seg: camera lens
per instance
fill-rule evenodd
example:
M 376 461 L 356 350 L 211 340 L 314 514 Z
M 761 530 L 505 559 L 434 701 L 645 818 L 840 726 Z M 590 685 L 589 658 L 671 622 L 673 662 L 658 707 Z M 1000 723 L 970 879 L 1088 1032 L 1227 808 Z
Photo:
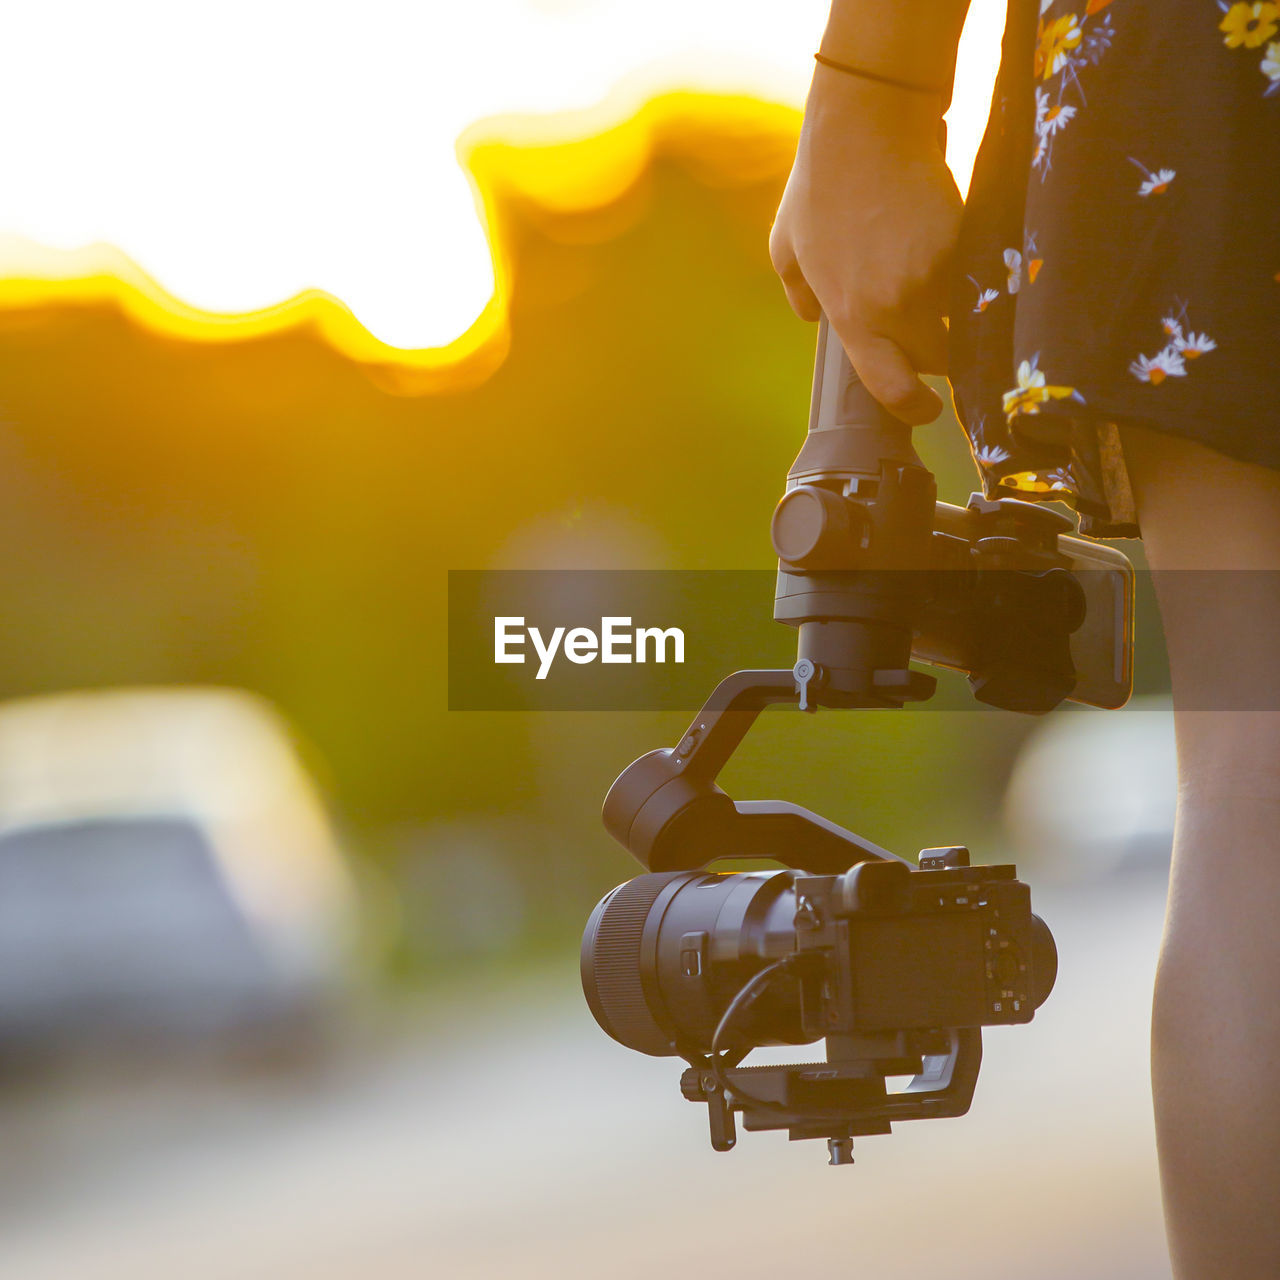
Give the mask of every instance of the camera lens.
M 599 1025 L 611 1036 L 631 1049 L 658 1056 L 673 1054 L 674 1032 L 666 1018 L 654 1013 L 645 994 L 645 978 L 642 974 L 642 945 L 651 910 L 664 888 L 692 877 L 687 872 L 671 873 L 642 875 L 615 888 L 593 910 L 584 933 L 581 956 L 582 983 L 588 1004 Z
M 676 1055 L 678 1045 L 706 1052 L 723 1011 L 743 984 L 766 964 L 795 950 L 795 901 L 789 872 L 724 873 L 685 872 L 644 874 L 615 889 L 596 906 L 585 929 L 581 957 L 582 985 L 594 1017 L 608 1034 L 631 1049 L 657 1056 Z M 793 983 L 782 982 L 758 1001 L 742 1024 L 755 1044 L 804 1042 L 799 1023 L 799 1001 Z

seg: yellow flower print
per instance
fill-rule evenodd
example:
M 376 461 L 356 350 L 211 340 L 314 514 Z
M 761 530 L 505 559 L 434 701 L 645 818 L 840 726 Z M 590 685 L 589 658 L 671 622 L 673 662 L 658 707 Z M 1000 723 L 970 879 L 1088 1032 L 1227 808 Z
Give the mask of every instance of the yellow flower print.
M 1011 418 L 1021 412 L 1037 412 L 1039 403 L 1044 399 L 1045 374 L 1036 369 L 1032 363 L 1023 360 L 1017 371 L 1017 386 L 1003 394 L 1003 406 L 1007 417 Z
M 1074 488 L 1075 483 L 1069 469 L 1065 467 L 1058 467 L 1048 472 L 1034 471 L 1026 471 L 1014 473 L 1001 478 L 999 483 L 1024 492 L 1043 494 L 1055 492 L 1068 491 Z
M 1218 28 L 1225 33 L 1224 40 L 1228 48 L 1257 48 L 1275 36 L 1280 29 L 1280 5 L 1269 0 L 1240 0 L 1227 11 Z
M 1052 399 L 1072 399 L 1083 401 L 1083 397 L 1073 387 L 1048 385 L 1044 372 L 1037 368 L 1038 355 L 1031 360 L 1021 362 L 1016 374 L 1017 386 L 1003 394 L 1003 407 L 1007 418 L 1011 420 L 1019 414 L 1036 414 L 1040 412 L 1041 405 Z
M 1047 80 L 1061 69 L 1071 51 L 1079 47 L 1083 37 L 1080 21 L 1075 14 L 1067 14 L 1046 25 L 1042 19 L 1039 27 L 1037 48 L 1035 53 L 1034 66 L 1036 76 Z M 1269 8 L 1276 9 L 1275 5 L 1270 3 Z
M 1024 471 L 1006 475 L 999 480 L 1000 485 L 1025 493 L 1047 494 L 1058 488 L 1065 488 L 1064 485 L 1054 485 L 1050 479 L 1048 474 L 1034 471 Z

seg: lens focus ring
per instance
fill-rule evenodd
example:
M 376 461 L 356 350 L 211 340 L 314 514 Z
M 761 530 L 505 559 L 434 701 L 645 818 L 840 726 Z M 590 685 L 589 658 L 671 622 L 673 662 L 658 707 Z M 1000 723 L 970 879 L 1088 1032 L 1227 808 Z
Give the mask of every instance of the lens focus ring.
M 598 904 L 587 923 L 582 943 L 581 970 L 584 993 L 596 1020 L 607 1033 L 630 1049 L 657 1056 L 672 1055 L 672 1036 L 657 1021 L 645 996 L 641 973 L 642 966 L 641 945 L 650 912 L 664 889 L 675 880 L 689 877 L 688 871 L 644 874 L 617 887 Z

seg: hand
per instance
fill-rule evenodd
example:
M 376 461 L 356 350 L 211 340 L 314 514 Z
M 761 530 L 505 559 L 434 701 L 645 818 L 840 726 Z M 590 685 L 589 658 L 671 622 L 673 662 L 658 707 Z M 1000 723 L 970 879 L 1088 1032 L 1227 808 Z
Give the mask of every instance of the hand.
M 941 102 L 936 96 L 865 80 L 819 66 L 808 99 L 797 154 L 770 236 L 770 254 L 794 311 L 812 322 L 824 311 L 861 379 L 876 398 L 905 423 L 919 425 L 937 418 L 943 402 L 917 375 L 946 373 L 948 276 L 963 204 L 939 143 Z

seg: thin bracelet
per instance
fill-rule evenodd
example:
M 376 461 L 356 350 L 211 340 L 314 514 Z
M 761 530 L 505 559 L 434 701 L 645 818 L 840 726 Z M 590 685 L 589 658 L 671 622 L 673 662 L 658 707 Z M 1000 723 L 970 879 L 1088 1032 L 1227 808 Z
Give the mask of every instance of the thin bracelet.
M 852 76 L 906 90 L 938 96 L 942 96 L 942 90 L 936 87 L 918 84 L 898 79 L 834 60 L 819 52 L 814 54 L 815 61 L 822 66 Z

